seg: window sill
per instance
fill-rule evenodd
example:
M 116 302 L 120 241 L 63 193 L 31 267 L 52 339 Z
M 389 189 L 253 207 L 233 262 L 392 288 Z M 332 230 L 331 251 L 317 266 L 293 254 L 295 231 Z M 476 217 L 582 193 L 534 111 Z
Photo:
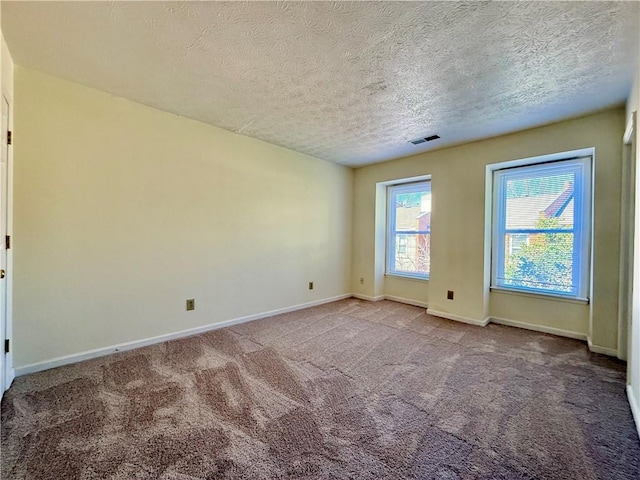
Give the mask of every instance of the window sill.
M 490 291 L 495 293 L 528 297 L 569 303 L 580 304 L 584 305 L 589 304 L 589 299 L 583 298 L 575 298 L 558 295 L 534 292 L 530 292 L 499 287 L 491 287 Z
M 427 277 L 421 277 L 408 274 L 392 273 L 385 273 L 385 277 L 404 279 L 414 281 L 423 282 L 427 282 L 428 284 L 429 278 Z

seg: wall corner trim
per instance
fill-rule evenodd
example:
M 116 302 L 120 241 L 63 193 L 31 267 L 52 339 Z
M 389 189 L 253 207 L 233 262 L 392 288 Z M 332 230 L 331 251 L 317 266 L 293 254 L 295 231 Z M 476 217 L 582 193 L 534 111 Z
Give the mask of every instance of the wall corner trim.
M 278 309 L 232 319 L 189 329 L 144 339 L 124 343 L 59 357 L 53 359 L 14 368 L 12 375 L 8 380 L 12 381 L 14 376 L 21 376 L 100 357 L 119 352 L 131 350 L 138 348 L 198 334 L 276 315 L 295 311 L 341 300 L 349 298 L 353 295 L 350 293 Z
M 632 414 L 636 427 L 639 438 L 640 438 L 640 404 L 639 399 L 636 399 L 631 385 L 627 385 L 627 395 Z
M 600 346 L 593 344 L 591 338 L 587 337 L 588 348 L 591 352 L 605 355 L 614 357 L 618 358 L 618 353 L 617 349 Z
M 427 314 L 436 316 L 460 322 L 483 327 L 487 325 L 490 321 L 490 317 L 488 317 L 483 320 L 473 319 L 473 318 L 461 316 L 428 308 L 427 309 Z

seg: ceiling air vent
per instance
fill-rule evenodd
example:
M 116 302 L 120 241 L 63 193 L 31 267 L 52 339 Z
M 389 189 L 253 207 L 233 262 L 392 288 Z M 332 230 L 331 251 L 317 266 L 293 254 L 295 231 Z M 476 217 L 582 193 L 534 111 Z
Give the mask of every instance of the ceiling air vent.
M 411 144 L 417 145 L 431 141 L 441 138 L 437 134 L 426 137 L 417 139 L 410 141 Z

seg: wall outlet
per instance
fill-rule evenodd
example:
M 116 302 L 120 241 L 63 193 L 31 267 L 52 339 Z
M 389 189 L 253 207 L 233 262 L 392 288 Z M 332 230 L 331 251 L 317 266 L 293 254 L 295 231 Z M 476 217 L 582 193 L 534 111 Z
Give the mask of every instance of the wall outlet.
M 193 299 L 187 299 L 186 302 L 186 310 L 188 311 L 195 310 L 195 300 Z
M 454 291 L 450 290 L 448 290 L 447 293 L 447 299 L 449 300 L 453 300 L 454 298 Z
M 360 285 L 364 285 L 364 277 L 360 277 Z
M 314 282 L 309 282 L 308 287 L 309 290 L 313 290 L 314 288 Z

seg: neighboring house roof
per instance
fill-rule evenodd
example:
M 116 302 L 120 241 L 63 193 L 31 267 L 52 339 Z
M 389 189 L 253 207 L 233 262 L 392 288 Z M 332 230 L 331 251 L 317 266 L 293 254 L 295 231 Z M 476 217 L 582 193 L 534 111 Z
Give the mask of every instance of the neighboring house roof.
M 560 217 L 569 204 L 573 199 L 573 193 L 574 189 L 573 184 L 569 184 L 565 189 L 558 197 L 555 201 L 550 204 L 543 212 L 546 218 Z
M 507 200 L 506 223 L 506 229 L 536 229 L 539 218 L 558 218 L 561 226 L 570 226 L 573 222 L 573 212 L 574 204 L 573 185 L 569 185 L 559 194 L 544 194 L 511 198 Z M 400 231 L 430 230 L 431 212 L 422 212 L 420 206 L 399 206 L 396 210 L 396 229 Z
M 559 194 L 546 194 L 512 198 L 507 200 L 506 217 L 506 229 L 536 229 L 539 218 L 558 218 L 561 226 L 569 226 L 573 224 L 573 212 L 574 204 L 573 185 L 569 185 L 564 191 Z

